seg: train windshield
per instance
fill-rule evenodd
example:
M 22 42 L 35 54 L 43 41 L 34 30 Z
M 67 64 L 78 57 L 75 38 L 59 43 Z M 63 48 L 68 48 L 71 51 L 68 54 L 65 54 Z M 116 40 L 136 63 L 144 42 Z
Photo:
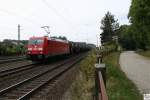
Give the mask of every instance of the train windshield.
M 29 40 L 29 43 L 28 44 L 36 45 L 37 44 L 43 44 L 44 40 L 40 39 L 36 39 L 32 40 L 33 39 Z

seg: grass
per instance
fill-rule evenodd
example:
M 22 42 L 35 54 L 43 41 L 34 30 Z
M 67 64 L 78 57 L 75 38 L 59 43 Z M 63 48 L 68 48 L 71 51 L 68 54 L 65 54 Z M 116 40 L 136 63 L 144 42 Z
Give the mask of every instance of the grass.
M 107 84 L 106 88 L 109 100 L 143 100 L 142 97 L 142 96 L 137 89 L 137 88 L 133 83 L 132 81 L 127 78 L 125 74 L 121 71 L 118 62 L 120 53 L 114 52 L 116 53 L 112 53 L 106 57 L 105 56 L 104 62 L 106 63 L 107 71 Z M 95 92 L 95 86 L 94 73 L 95 71 L 94 66 L 96 59 L 95 52 L 90 52 L 90 53 L 80 64 L 80 70 L 78 75 L 75 81 L 71 87 L 71 91 L 70 89 L 71 95 L 71 100 L 93 100 L 93 95 Z
M 137 53 L 141 55 L 146 57 L 150 57 L 150 50 L 146 51 L 137 51 Z
M 93 100 L 93 94 L 95 90 L 95 85 L 94 74 L 95 70 L 94 66 L 96 59 L 95 52 L 93 51 L 89 53 L 89 55 L 78 65 L 80 66 L 79 73 L 77 76 L 76 80 L 75 81 L 71 87 L 71 100 Z
M 106 87 L 108 88 L 106 88 L 109 99 L 110 100 L 142 100 L 142 96 L 137 89 L 137 88 L 133 83 L 132 81 L 127 78 L 125 74 L 121 71 L 118 63 L 120 53 L 114 52 L 116 53 L 112 53 L 108 56 L 104 58 L 106 59 L 103 61 L 106 63 L 107 71 L 107 80 Z

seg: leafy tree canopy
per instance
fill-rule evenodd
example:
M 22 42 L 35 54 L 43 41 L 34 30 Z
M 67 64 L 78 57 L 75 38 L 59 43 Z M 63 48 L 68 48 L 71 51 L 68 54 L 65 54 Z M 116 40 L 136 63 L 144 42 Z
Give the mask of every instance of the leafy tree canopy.
M 113 15 L 109 12 L 107 12 L 101 21 L 101 25 L 100 29 L 102 30 L 101 36 L 101 40 L 102 44 L 108 42 L 112 41 L 112 36 L 117 35 L 116 33 L 118 33 L 116 31 L 119 27 L 119 22 L 118 24 L 116 19 L 115 21 L 114 15 Z
M 150 1 L 148 0 L 132 0 L 132 1 L 129 13 L 129 17 L 132 27 L 132 28 L 136 33 L 136 38 L 139 42 L 139 44 L 137 45 L 141 46 L 139 47 L 145 50 L 149 45 L 150 47 Z

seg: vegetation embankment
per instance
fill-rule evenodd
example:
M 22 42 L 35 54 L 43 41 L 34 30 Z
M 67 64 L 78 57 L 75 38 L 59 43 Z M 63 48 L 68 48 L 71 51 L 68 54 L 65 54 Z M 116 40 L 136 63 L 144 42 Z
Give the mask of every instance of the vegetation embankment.
M 105 57 L 104 62 L 106 63 L 107 71 L 107 81 L 106 85 L 107 89 L 107 93 L 109 98 L 109 100 L 142 100 L 142 96 L 141 95 L 134 84 L 133 84 L 131 80 L 129 80 L 126 76 L 121 70 L 119 66 L 118 60 L 119 62 L 119 57 L 120 53 L 116 52 L 115 52 L 113 53 L 112 53 Z
M 150 58 L 150 50 L 148 51 L 136 51 L 137 53 L 143 56 L 148 57 Z
M 142 100 L 142 96 L 139 92 L 136 86 L 133 84 L 131 80 L 129 80 L 126 76 L 121 70 L 118 62 L 120 53 L 118 52 L 113 52 L 115 53 L 110 53 L 109 55 L 105 57 L 104 62 L 106 63 L 107 71 L 107 82 L 106 80 L 107 85 L 106 88 L 109 100 Z M 93 100 L 93 95 L 95 95 L 95 81 L 94 74 L 95 70 L 94 65 L 96 61 L 96 53 L 97 52 L 93 51 L 86 57 L 86 59 L 81 62 L 80 67 L 79 73 L 76 79 L 76 80 L 71 87 L 71 91 L 70 89 L 71 95 L 71 100 Z
M 109 12 L 107 12 L 101 21 L 101 26 L 100 28 L 102 31 L 100 35 L 101 35 L 101 41 L 103 48 L 106 48 L 108 46 L 113 45 L 117 48 L 114 50 L 122 50 L 120 49 L 127 50 L 136 50 L 140 49 L 144 51 L 138 53 L 145 56 L 150 56 L 150 46 L 150 19 L 149 21 L 150 13 L 150 3 L 146 0 L 132 0 L 128 16 L 130 23 L 131 24 L 125 25 L 119 25 L 118 20 L 114 18 L 116 17 Z M 119 53 L 112 53 L 105 58 L 105 62 L 107 67 L 107 89 L 108 95 L 110 100 L 142 100 L 142 97 L 136 87 L 126 76 L 120 69 L 118 62 L 119 57 Z
M 0 42 L 0 56 L 9 56 L 16 55 L 25 54 L 26 50 L 27 40 L 25 40 L 19 41 L 19 45 L 18 46 L 18 41 L 16 40 L 10 40 L 6 39 L 4 40 L 2 41 L 4 42 Z
M 71 95 L 70 99 L 73 100 L 93 100 L 93 95 L 95 91 L 95 81 L 94 74 L 95 72 L 94 65 L 96 61 L 96 58 L 95 51 L 91 51 L 93 52 L 90 52 L 88 56 L 79 64 L 80 68 L 79 69 L 79 74 L 78 74 L 76 79 L 72 86 L 71 87 L 71 91 L 70 89 Z

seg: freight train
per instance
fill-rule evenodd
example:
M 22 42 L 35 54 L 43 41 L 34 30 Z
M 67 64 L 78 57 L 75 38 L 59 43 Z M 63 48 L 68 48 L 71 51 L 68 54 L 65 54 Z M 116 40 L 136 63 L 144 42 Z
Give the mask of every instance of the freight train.
M 54 38 L 51 38 L 47 36 L 43 36 L 45 37 L 31 37 L 29 40 L 27 48 L 27 58 L 33 61 L 44 59 L 48 59 L 47 58 L 56 56 L 65 55 L 76 54 L 78 53 L 87 51 L 91 49 L 85 42 L 73 42 L 65 40 L 58 39 Z

